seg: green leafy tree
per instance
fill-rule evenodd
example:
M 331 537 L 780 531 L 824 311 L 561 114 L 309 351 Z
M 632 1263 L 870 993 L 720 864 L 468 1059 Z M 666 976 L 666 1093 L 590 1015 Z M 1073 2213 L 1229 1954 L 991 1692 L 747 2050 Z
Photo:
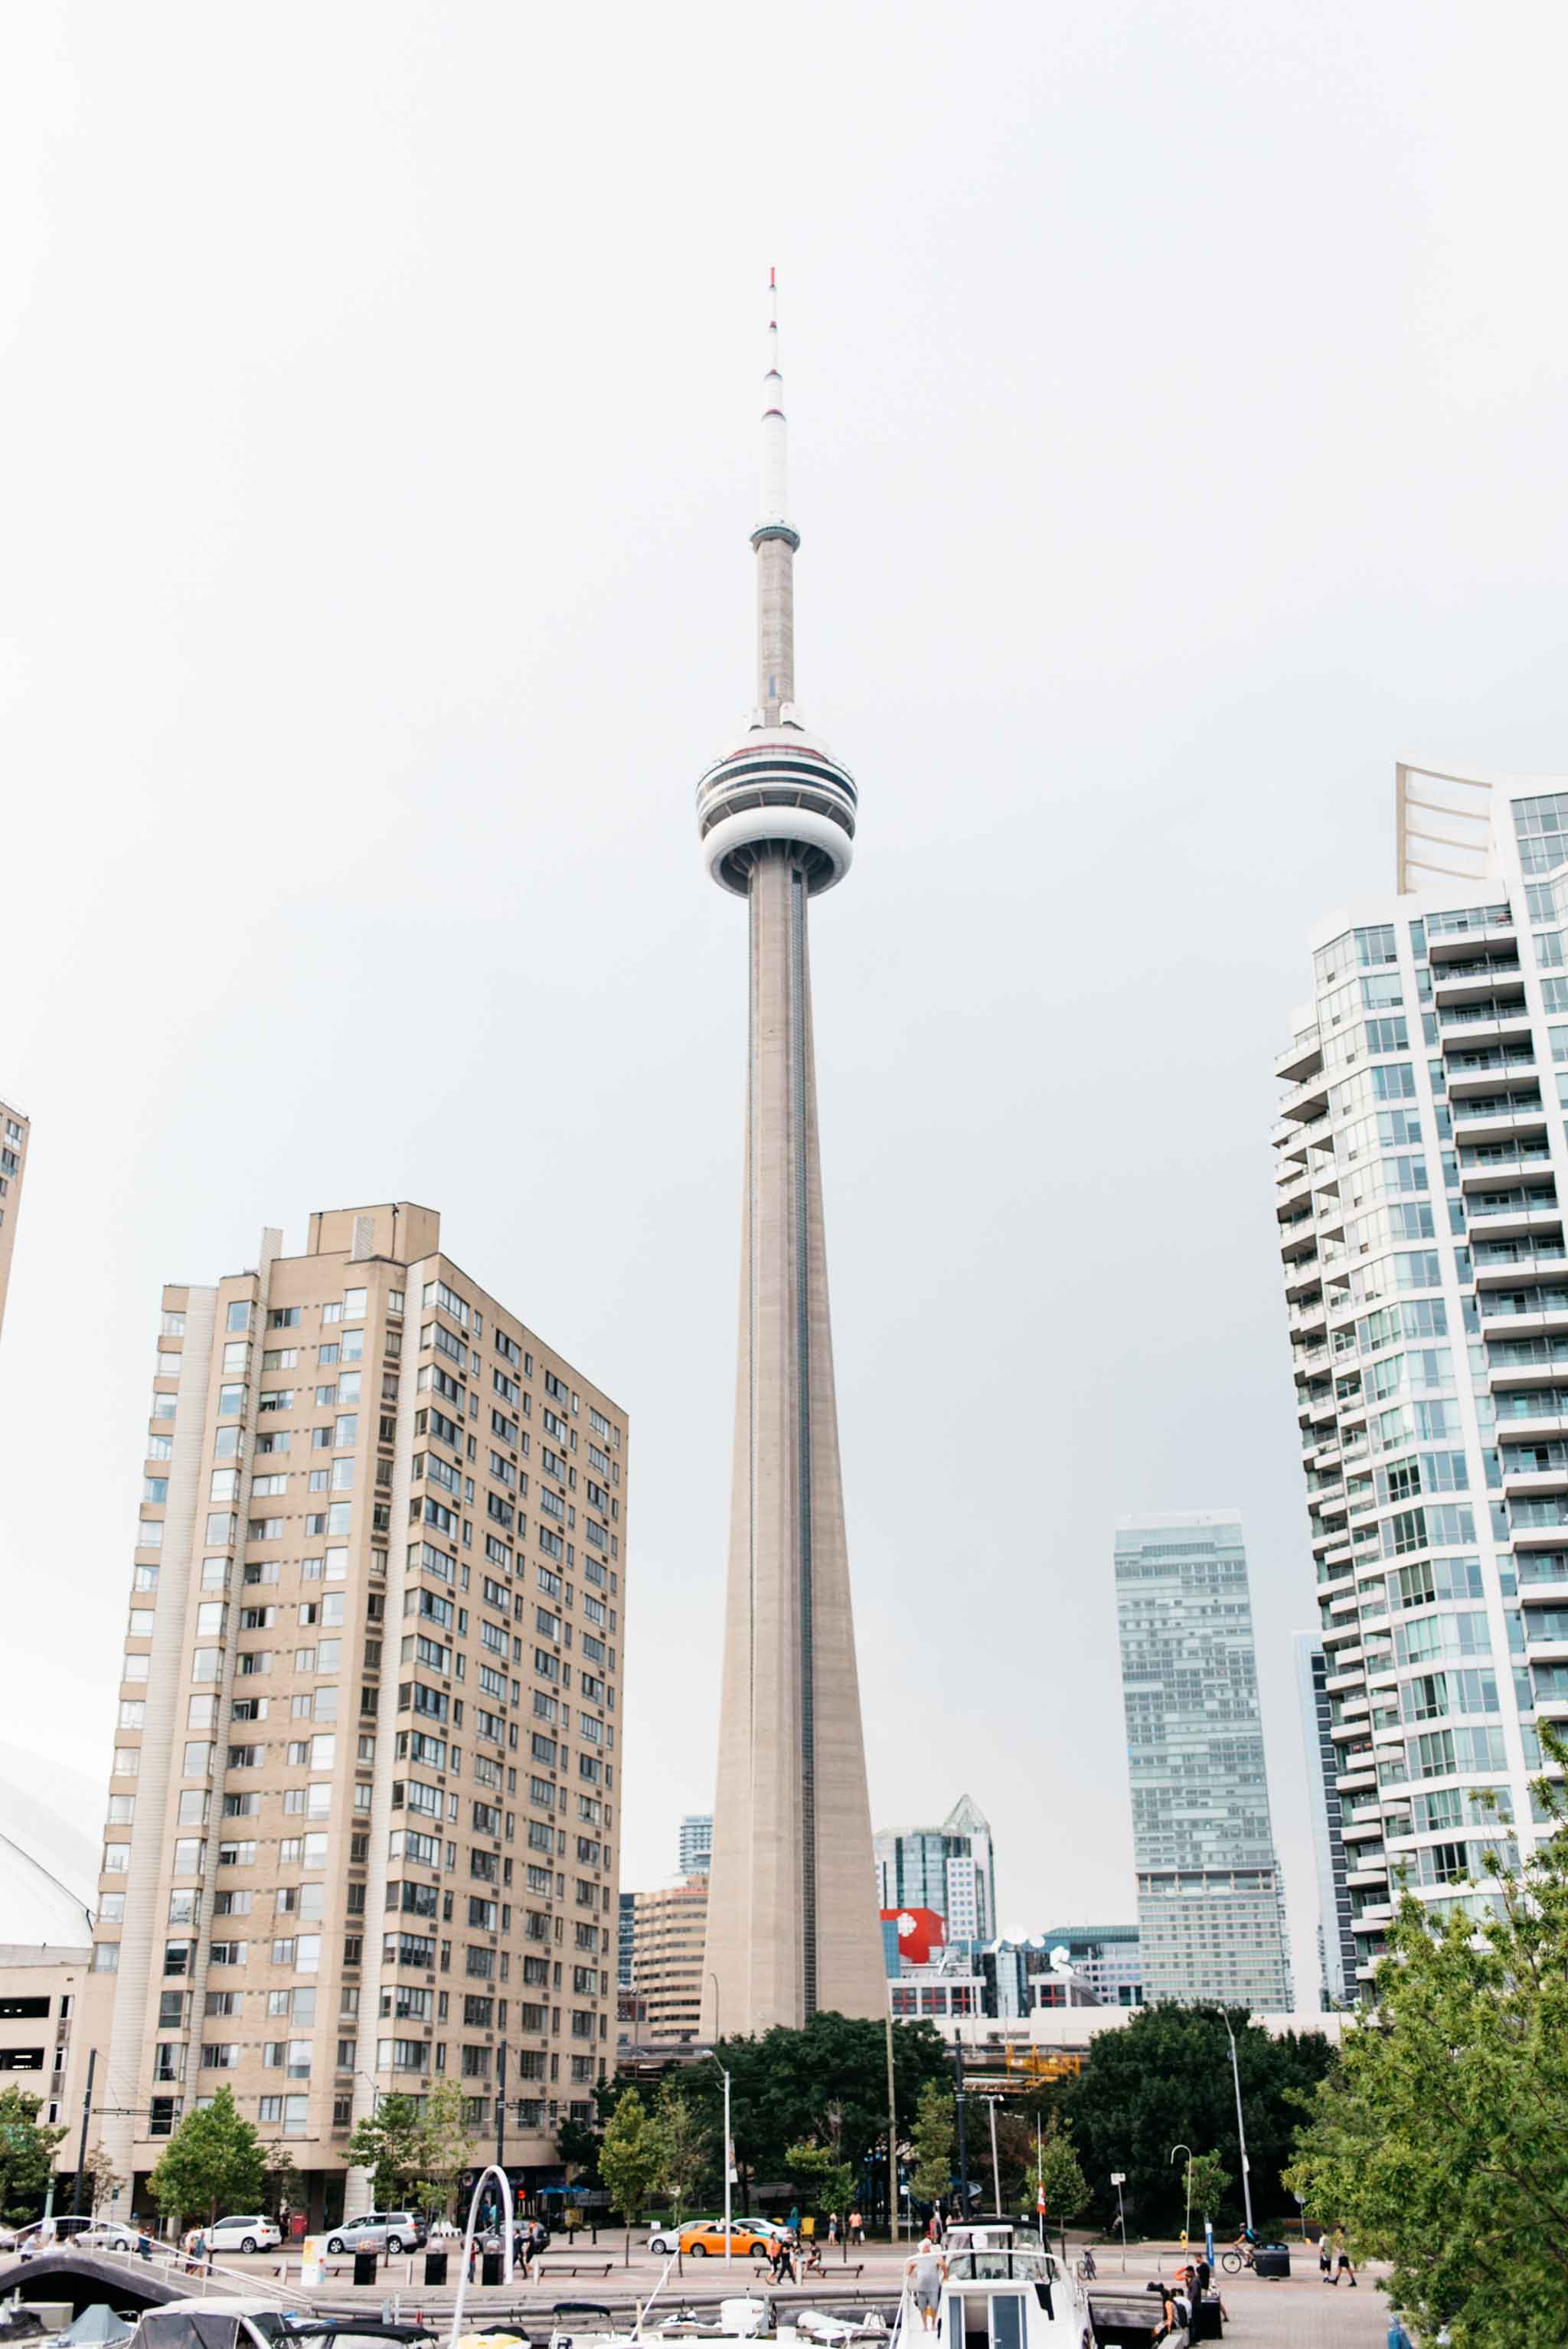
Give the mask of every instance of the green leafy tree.
M 600 2168 L 613 2203 L 630 2226 L 638 2223 L 662 2175 L 665 2150 L 660 2130 L 635 2089 L 628 2088 L 621 2095 L 600 2147 Z
M 910 2189 L 915 2199 L 929 2204 L 947 2196 L 952 2187 L 955 2146 L 955 2099 L 952 2091 L 935 2079 L 926 2081 L 920 2090 L 913 2127 L 910 2134 Z
M 264 2168 L 262 2209 L 281 2220 L 291 2211 L 303 2209 L 306 2197 L 304 2182 L 287 2147 L 280 2142 L 270 2142 L 263 2147 Z
M 1047 2219 L 1061 2226 L 1078 2217 L 1093 2199 L 1074 2146 L 1072 2124 L 1056 2111 L 1051 2111 L 1039 2138 L 1037 2152 L 1030 2166 L 1034 2185 L 1044 2189 Z
M 418 2133 L 419 2170 L 418 2191 L 422 2208 L 450 2219 L 462 2176 L 471 2163 L 473 2149 L 471 2134 L 465 2117 L 465 2098 L 459 2083 L 449 2075 L 437 2078 L 427 2097 Z
M 662 2156 L 657 2185 L 669 2197 L 676 2223 L 714 2168 L 715 2139 L 692 2105 L 677 2094 L 672 2078 L 667 2073 L 660 2087 L 654 2118 Z
M 126 2183 L 123 2176 L 116 2172 L 109 2156 L 100 2143 L 88 2151 L 83 2168 L 84 2190 L 83 2198 L 88 2210 L 95 2215 L 110 2205 L 117 2192 Z
M 888 2100 L 884 2024 L 828 2012 L 818 2013 L 801 2030 L 776 2028 L 756 2038 L 722 2041 L 714 2053 L 731 2075 L 732 2130 L 744 2195 L 747 2178 L 779 2179 L 788 2173 L 788 2148 L 813 2138 L 836 2149 L 837 2157 L 858 2178 L 866 2155 L 886 2140 Z M 913 2127 L 921 2087 L 931 2080 L 951 2085 L 951 2055 L 929 2023 L 916 2023 L 892 2025 L 896 2114 L 901 2137 Z M 701 2117 L 717 2147 L 722 2133 L 722 2083 L 717 2064 L 676 2067 L 673 2088 Z
M 1345 2227 L 1354 2251 L 1391 2261 L 1390 2294 L 1425 2340 L 1448 2324 L 1457 2349 L 1558 2349 L 1568 2337 L 1568 1808 L 1561 1785 L 1543 1779 L 1533 1791 L 1549 1832 L 1524 1865 L 1500 1868 L 1501 1892 L 1436 1919 L 1408 1893 L 1400 1901 L 1376 1979 L 1374 2011 L 1345 2033 L 1337 2069 L 1319 2085 L 1286 2178 L 1314 2220 Z M 1556 1768 L 1568 1764 L 1568 1747 L 1545 1726 L 1541 1742 Z
M 12 2086 L 0 2091 L 0 2219 L 12 2225 L 25 2224 L 38 2214 L 50 2179 L 53 2151 L 67 2133 L 64 2127 L 39 2127 L 36 2116 L 41 2108 L 41 2099 Z
M 1191 2166 L 1191 2203 L 1195 2224 L 1201 2226 L 1203 2219 L 1218 2217 L 1231 2185 L 1231 2178 L 1218 2154 L 1211 2151 L 1195 2155 Z
M 800 2190 L 803 2199 L 824 2218 L 833 2209 L 845 2214 L 854 2198 L 855 2176 L 850 2165 L 839 2159 L 831 2145 L 824 2147 L 812 2138 L 788 2147 L 785 2156 L 786 2168 Z
M 1240 2176 L 1240 2161 L 1229 2044 L 1221 2008 L 1163 2003 L 1138 2011 L 1125 2028 L 1102 2033 L 1093 2040 L 1082 2074 L 1062 2097 L 1063 2115 L 1073 2122 L 1078 2158 L 1093 2187 L 1102 2220 L 1114 2223 L 1117 2198 L 1108 2180 L 1112 2170 L 1125 2171 L 1129 2223 L 1146 2231 L 1180 2230 L 1185 2208 L 1184 2167 L 1168 2158 L 1177 2143 L 1212 2147 L 1230 2175 Z M 1262 2224 L 1290 2208 L 1281 2172 L 1289 2159 L 1303 2103 L 1332 2068 L 1333 2052 L 1326 2038 L 1315 2033 L 1274 2037 L 1233 2009 L 1254 2203 Z
M 391 2093 L 379 2098 L 377 2108 L 356 2124 L 346 2147 L 349 2162 L 371 2170 L 372 2207 L 383 2209 L 402 2208 L 423 2175 L 424 2162 L 421 2121 L 418 2106 L 411 2096 Z
M 599 2168 L 602 2131 L 591 2123 L 580 2119 L 565 2118 L 559 2124 L 555 2141 L 557 2155 L 567 2172 L 570 2182 L 584 2187 L 597 2187 L 603 2183 Z
M 255 2128 L 238 2113 L 231 2089 L 220 2089 L 210 2106 L 191 2110 L 180 2123 L 149 2179 L 150 2189 L 163 2213 L 177 2220 L 212 2220 L 223 2210 L 244 2210 L 260 2206 L 266 2160 Z

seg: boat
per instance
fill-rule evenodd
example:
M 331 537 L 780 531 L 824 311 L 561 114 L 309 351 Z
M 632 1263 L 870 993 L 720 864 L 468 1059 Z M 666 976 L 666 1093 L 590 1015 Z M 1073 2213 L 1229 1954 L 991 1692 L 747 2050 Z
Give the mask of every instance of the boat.
M 934 2334 L 923 2324 L 912 2291 L 906 2287 L 888 2349 L 915 2349 L 936 2341 L 942 2349 L 1092 2349 L 1093 2336 L 1088 2302 L 1082 2287 L 1047 2247 L 1023 2237 L 1009 2220 L 990 2220 L 954 2226 L 939 2253 L 944 2265 Z

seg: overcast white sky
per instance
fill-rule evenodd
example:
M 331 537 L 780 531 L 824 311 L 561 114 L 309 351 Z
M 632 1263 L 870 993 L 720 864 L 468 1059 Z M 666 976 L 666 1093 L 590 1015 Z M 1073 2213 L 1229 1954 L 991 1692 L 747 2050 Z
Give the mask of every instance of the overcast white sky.
M 958 6 L 184 5 L 9 8 L 0 23 L 0 1089 L 37 1121 L 0 1373 L 1 1717 L 12 1741 L 105 1767 L 160 1286 L 250 1264 L 264 1221 L 299 1247 L 311 1208 L 407 1195 L 440 1207 L 449 1251 L 627 1405 L 634 1429 L 624 1882 L 668 1873 L 679 1813 L 710 1804 L 733 1373 L 745 1019 L 744 915 L 698 876 L 692 786 L 748 704 L 762 286 L 779 265 L 794 458 L 801 709 L 858 774 L 864 817 L 855 873 L 814 915 L 819 1057 L 838 1368 L 875 1818 L 939 1815 L 966 1787 L 995 1821 L 1005 1926 L 1133 1913 L 1109 1535 L 1123 1510 L 1237 1506 L 1249 1535 L 1273 1785 L 1302 1987 L 1312 1987 L 1315 1909 L 1288 1634 L 1313 1607 L 1271 1194 L 1272 1061 L 1306 986 L 1305 930 L 1346 895 L 1390 885 L 1394 757 L 1567 768 L 1563 19 L 1554 6 L 1229 0 Z

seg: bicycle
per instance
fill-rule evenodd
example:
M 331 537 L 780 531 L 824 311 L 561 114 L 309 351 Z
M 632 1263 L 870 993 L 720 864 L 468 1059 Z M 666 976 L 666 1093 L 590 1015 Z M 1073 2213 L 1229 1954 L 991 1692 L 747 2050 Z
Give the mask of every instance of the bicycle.
M 1098 2271 L 1092 2252 L 1085 2251 L 1075 2262 L 1075 2277 L 1080 2283 L 1097 2280 Z
M 1233 2275 L 1238 2274 L 1247 2269 L 1255 2269 L 1255 2252 L 1250 2247 L 1244 2251 L 1235 2248 L 1229 2249 L 1220 2254 L 1219 2264 L 1225 2273 Z

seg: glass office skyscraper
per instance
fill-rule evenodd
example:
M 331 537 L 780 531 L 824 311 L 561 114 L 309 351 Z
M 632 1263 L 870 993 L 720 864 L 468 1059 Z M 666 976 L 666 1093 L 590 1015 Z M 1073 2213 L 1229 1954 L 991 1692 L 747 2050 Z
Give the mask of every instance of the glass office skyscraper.
M 1247 1568 L 1240 1519 L 1233 1511 L 1131 1516 L 1118 1522 L 1115 1543 L 1115 1578 L 1132 1809 L 1142 1979 L 1147 2001 L 1212 1999 L 1270 2013 L 1292 2007 L 1281 1880 L 1273 1838 L 1259 1707 Z

